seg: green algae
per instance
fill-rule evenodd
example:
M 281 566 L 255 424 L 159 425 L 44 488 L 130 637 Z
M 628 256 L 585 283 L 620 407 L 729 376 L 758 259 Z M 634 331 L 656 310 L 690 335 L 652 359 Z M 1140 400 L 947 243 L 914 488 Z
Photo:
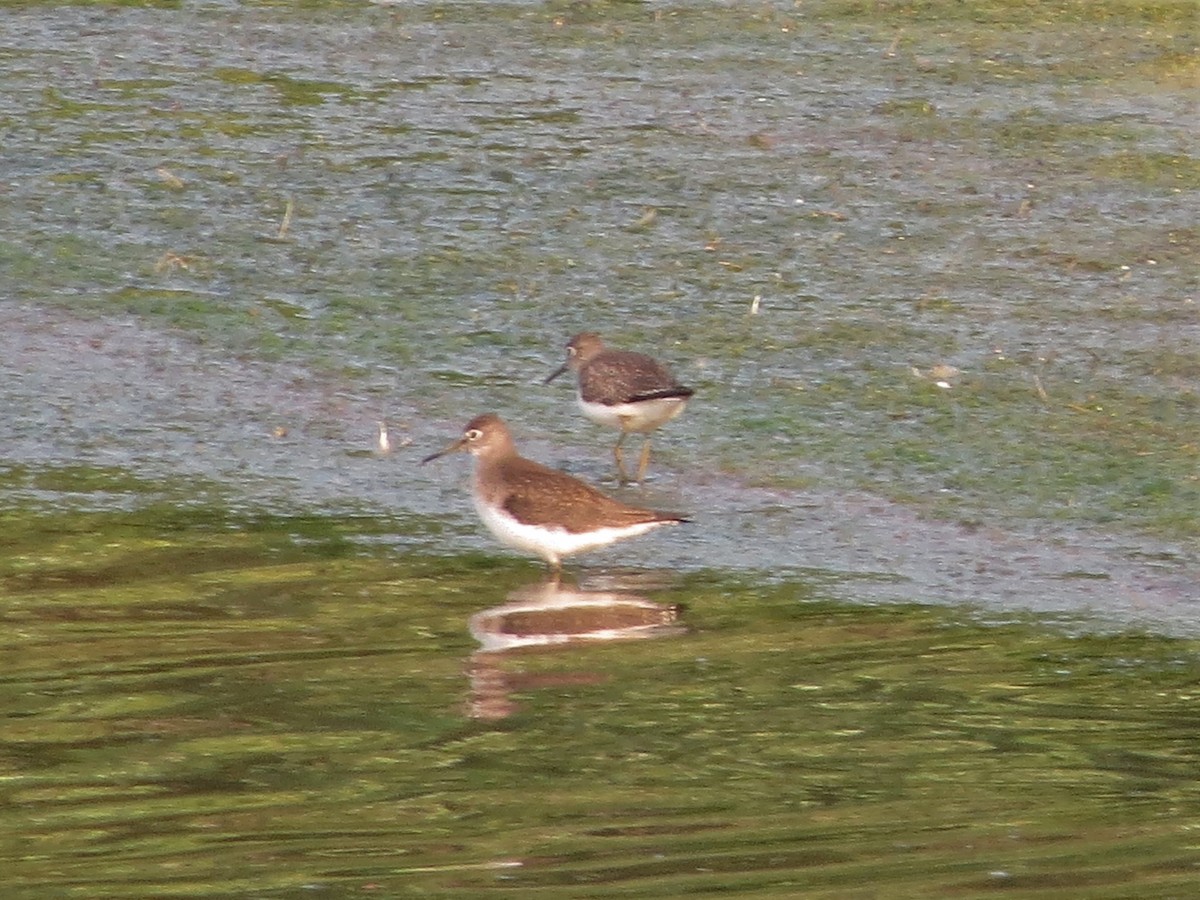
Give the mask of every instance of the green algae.
M 390 523 L 358 517 L 245 516 L 208 504 L 75 513 L 13 507 L 0 520 L 0 541 L 10 548 L 0 572 L 6 602 L 1 693 L 10 716 L 0 751 L 7 814 L 0 829 L 8 888 L 16 896 L 290 896 L 313 888 L 447 896 L 526 890 L 556 896 L 675 896 L 688 891 L 827 896 L 876 880 L 898 897 L 1004 885 L 1018 891 L 1068 879 L 1098 896 L 1175 893 L 1192 883 L 1188 826 L 1200 801 L 1194 785 L 1197 664 L 1194 643 L 1135 634 L 1085 635 L 1034 619 L 993 623 L 962 610 L 846 605 L 823 598 L 820 578 L 772 585 L 699 572 L 657 590 L 656 601 L 686 604 L 687 635 L 667 640 L 473 658 L 465 618 L 531 578 L 528 564 L 491 557 L 436 557 L 370 548 Z M 471 721 L 464 712 L 482 668 L 507 681 L 516 709 L 501 722 Z
M 167 17 L 87 24 L 97 67 L 70 45 L 6 51 L 8 204 L 0 257 L 15 300 L 148 323 L 247 358 L 285 360 L 438 421 L 487 402 L 579 453 L 592 452 L 560 393 L 536 389 L 571 331 L 593 327 L 670 359 L 699 398 L 669 440 L 671 462 L 765 486 L 864 487 L 927 515 L 985 525 L 1057 525 L 1192 538 L 1200 508 L 1194 350 L 1196 230 L 1181 210 L 1198 187 L 1194 153 L 1169 118 L 1197 81 L 1193 3 L 978 3 L 634 4 L 218 4 Z M 969 609 L 870 608 L 829 599 L 834 573 L 795 570 L 778 584 L 699 570 L 654 592 L 655 601 L 683 604 L 689 634 L 677 640 L 508 655 L 492 661 L 517 710 L 491 725 L 465 717 L 474 663 L 466 618 L 538 576 L 535 565 L 491 552 L 436 556 L 407 543 L 457 537 L 447 517 L 411 513 L 402 480 L 390 516 L 329 510 L 245 511 L 238 484 L 192 486 L 82 462 L 6 468 L 0 531 L 6 725 L 0 756 L 5 890 L 14 897 L 310 896 L 315 892 L 459 897 L 518 891 L 546 896 L 846 896 L 876 884 L 891 897 L 1087 891 L 1088 896 L 1184 896 L 1194 885 L 1195 642 L 1105 632 L 1089 619 L 994 621 Z M 72 4 L 17 3 L 52 20 Z M 1108 574 L 1079 566 L 1060 579 L 1102 582 Z M 173 9 L 180 4 L 110 4 L 104 10 Z

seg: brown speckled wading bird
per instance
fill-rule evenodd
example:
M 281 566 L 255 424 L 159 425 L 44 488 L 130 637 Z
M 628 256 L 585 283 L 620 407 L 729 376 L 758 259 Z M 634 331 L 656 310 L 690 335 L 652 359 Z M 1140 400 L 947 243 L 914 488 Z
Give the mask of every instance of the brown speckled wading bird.
M 566 345 L 567 358 L 563 365 L 546 379 L 547 384 L 568 370 L 575 371 L 578 381 L 577 402 L 584 415 L 598 424 L 619 429 L 621 433 L 613 450 L 620 479 L 629 480 L 623 463 L 622 444 L 628 433 L 637 432 L 645 435 L 635 481 L 642 482 L 650 457 L 650 432 L 679 415 L 695 392 L 691 389 L 679 384 L 667 369 L 652 357 L 639 353 L 607 348 L 598 334 L 584 331 L 572 337 Z
M 466 450 L 476 457 L 471 489 L 475 508 L 486 527 L 505 545 L 544 558 L 554 576 L 560 572 L 562 557 L 599 547 L 667 525 L 687 522 L 684 517 L 625 505 L 572 476 L 519 456 L 506 424 L 495 414 L 483 414 L 468 422 L 461 436 L 443 449 L 423 459 L 422 464 L 454 451 Z

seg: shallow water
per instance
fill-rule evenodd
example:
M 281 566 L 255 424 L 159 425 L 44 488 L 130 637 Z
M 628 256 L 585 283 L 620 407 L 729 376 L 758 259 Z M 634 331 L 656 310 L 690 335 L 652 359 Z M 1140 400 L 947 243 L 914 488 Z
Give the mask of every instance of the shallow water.
M 1047 4 L 1035 20 L 1006 4 L 303 4 L 25 4 L 0 9 L 0 272 L 0 482 L 6 723 L 0 745 L 5 896 L 470 896 L 495 890 L 553 896 L 973 896 L 1000 889 L 1020 895 L 1187 896 L 1196 876 L 1195 640 L 1200 632 L 1197 190 L 1196 25 L 1190 5 Z M 506 415 L 526 452 L 641 503 L 688 512 L 695 524 L 588 556 L 568 569 L 583 598 L 541 587 L 539 567 L 496 547 L 470 512 L 463 459 L 415 465 L 485 408 Z M 656 438 L 652 481 L 641 491 L 613 483 L 609 435 L 580 419 L 566 384 L 543 385 L 568 335 L 586 327 L 666 358 L 698 399 Z M 397 447 L 374 453 L 381 419 Z
M 348 538 L 370 529 L 350 520 L 223 520 L 210 509 L 75 517 L 34 520 L 19 566 L 6 571 L 5 696 L 5 878 L 11 896 L 299 896 L 311 893 L 456 896 L 541 890 L 550 896 L 813 895 L 921 896 L 1085 887 L 1090 896 L 1184 896 L 1195 878 L 1196 644 L 1153 637 L 1067 635 L 1038 621 L 1002 624 L 932 607 L 873 607 L 826 601 L 819 581 L 764 586 L 712 573 L 670 578 L 583 569 L 575 602 L 652 597 L 663 614 L 656 637 L 483 652 L 468 631 L 507 602 L 524 606 L 523 621 L 509 609 L 509 633 L 534 633 L 528 566 L 516 561 L 370 553 Z M 561 614 L 542 633 L 560 635 L 572 630 Z

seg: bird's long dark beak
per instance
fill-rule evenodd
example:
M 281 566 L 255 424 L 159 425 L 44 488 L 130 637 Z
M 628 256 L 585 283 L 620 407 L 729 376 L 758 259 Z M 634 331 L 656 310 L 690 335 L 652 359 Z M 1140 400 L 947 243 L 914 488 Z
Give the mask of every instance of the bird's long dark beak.
M 569 369 L 569 362 L 566 362 L 545 379 L 544 384 L 548 384 L 555 379 L 564 373 Z
M 455 452 L 463 448 L 466 442 L 465 437 L 460 437 L 449 444 L 441 450 L 437 451 L 422 459 L 420 464 L 425 464 L 445 455 Z

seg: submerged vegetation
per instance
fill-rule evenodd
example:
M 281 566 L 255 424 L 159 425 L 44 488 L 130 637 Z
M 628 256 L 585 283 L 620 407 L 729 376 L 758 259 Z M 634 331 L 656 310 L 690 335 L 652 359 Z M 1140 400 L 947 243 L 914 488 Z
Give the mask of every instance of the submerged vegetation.
M 1131 634 L 1086 634 L 1086 620 L 1047 623 L 912 606 L 878 608 L 823 600 L 820 581 L 757 582 L 701 571 L 654 589 L 659 603 L 682 602 L 686 633 L 661 640 L 479 655 L 464 626 L 470 614 L 499 603 L 531 577 L 532 567 L 518 561 L 396 552 L 361 540 L 388 524 L 338 516 L 246 518 L 207 503 L 124 512 L 62 512 L 0 519 L 6 623 L 0 691 L 9 714 L 2 759 L 8 815 L 0 829 L 8 888 L 17 896 L 66 895 L 85 884 L 87 896 L 294 896 L 300 890 L 412 892 L 449 896 L 535 888 L 549 896 L 619 896 L 676 897 L 686 889 L 821 895 L 868 881 L 892 884 L 898 897 L 955 889 L 1035 888 L 1049 879 L 1089 884 L 1089 895 L 1120 896 L 1133 882 L 1144 896 L 1183 890 L 1194 876 L 1187 825 L 1195 803 L 1195 643 Z M 504 692 L 505 712 L 498 722 L 467 717 L 479 694 Z
M 1195 883 L 1197 648 L 1193 615 L 1200 508 L 1200 239 L 1194 110 L 1200 70 L 1193 0 L 659 3 L 67 3 L 26 0 L 0 8 L 0 109 L 6 164 L 0 258 L 11 300 L 0 309 L 0 546 L 0 693 L 9 714 L 0 750 L 0 862 L 11 897 L 308 896 L 319 892 L 454 897 L 516 891 L 548 897 L 843 896 L 871 884 L 890 897 L 1087 891 L 1088 897 L 1185 896 Z M 538 458 L 598 481 L 607 447 L 570 409 L 569 393 L 541 387 L 567 335 L 590 328 L 666 359 L 698 399 L 662 442 L 660 496 L 688 498 L 696 521 L 674 544 L 650 544 L 647 571 L 573 568 L 582 586 L 640 591 L 680 620 L 669 638 L 479 654 L 467 622 L 529 586 L 537 566 L 473 541 L 477 531 L 454 468 L 434 480 L 412 464 L 470 414 L 495 408 L 522 425 Z M 468 714 L 480 694 L 502 695 L 494 722 Z M 944 577 L 932 591 L 905 564 L 915 557 Z M 396 437 L 391 458 L 373 455 L 379 421 Z M 856 518 L 830 501 L 862 491 Z M 998 586 L 986 608 L 972 591 L 991 577 Z M 829 543 L 804 542 L 815 519 Z
M 809 4 L 496 6 L 463 20 L 453 4 L 392 11 L 359 6 L 352 46 L 331 37 L 320 74 L 247 66 L 208 49 L 188 76 L 225 101 L 220 110 L 182 87 L 175 64 L 151 58 L 138 72 L 111 71 L 96 83 L 61 83 L 24 110 L 36 132 L 53 134 L 64 161 L 16 194 L 28 228 L 4 247 L 23 297 L 95 315 L 130 314 L 242 352 L 366 378 L 395 362 L 405 367 L 397 401 L 438 417 L 459 387 L 477 386 L 468 403 L 514 405 L 535 418 L 550 400 L 514 388 L 577 327 L 622 321 L 633 345 L 657 337 L 674 346 L 715 415 L 697 421 L 689 440 L 701 450 L 769 431 L 797 441 L 745 443 L 731 453 L 750 481 L 796 481 L 795 459 L 823 464 L 829 477 L 962 517 L 1049 518 L 1085 527 L 1122 525 L 1177 539 L 1200 528 L 1195 435 L 1199 425 L 1193 344 L 1199 275 L 1191 210 L 1200 179 L 1193 135 L 1173 111 L 1187 106 L 1197 74 L 1192 3 L 820 3 Z M 456 51 L 434 66 L 401 55 L 384 67 L 377 55 L 441 30 Z M 236 29 L 294 25 L 268 9 L 235 15 Z M 945 391 L 910 373 L 946 365 L 963 373 Z M 127 108 L 152 108 L 154 135 L 123 126 Z M 115 150 L 129 161 L 121 179 L 104 176 L 97 160 Z M 510 61 L 490 37 L 521 29 Z M 305 27 L 323 27 L 319 3 Z

